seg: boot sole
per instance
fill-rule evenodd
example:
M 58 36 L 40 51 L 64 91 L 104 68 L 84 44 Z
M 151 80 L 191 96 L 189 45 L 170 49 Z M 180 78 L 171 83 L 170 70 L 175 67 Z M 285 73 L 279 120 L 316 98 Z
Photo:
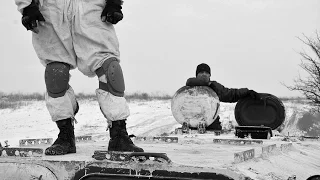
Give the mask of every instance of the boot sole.
M 67 150 L 66 152 L 62 147 L 56 146 L 54 147 L 50 147 L 45 150 L 45 155 L 63 155 L 71 153 L 76 153 L 76 148 L 69 148 L 68 152 Z
M 127 152 L 143 152 L 145 151 L 141 148 L 129 149 L 125 149 L 117 148 L 119 149 L 115 148 L 115 149 L 110 148 L 110 150 L 108 147 L 108 151 L 112 151 Z

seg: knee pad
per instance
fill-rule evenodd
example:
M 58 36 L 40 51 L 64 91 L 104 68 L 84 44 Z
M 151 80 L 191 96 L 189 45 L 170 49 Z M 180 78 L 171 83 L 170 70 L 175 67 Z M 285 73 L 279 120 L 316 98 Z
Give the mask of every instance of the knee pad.
M 45 80 L 47 92 L 50 97 L 55 98 L 64 96 L 69 87 L 69 80 L 70 76 L 69 71 L 70 71 L 70 67 L 68 64 L 60 62 L 52 62 L 47 65 L 45 71 Z
M 99 81 L 99 89 L 101 89 L 111 93 L 112 94 L 116 96 L 123 97 L 124 95 L 125 87 L 123 74 L 122 69 L 117 59 L 115 58 L 109 58 L 109 59 L 105 61 L 101 67 L 96 70 L 96 74 L 100 77 L 103 75 L 105 75 L 107 80 L 107 83 L 102 83 L 104 82 Z

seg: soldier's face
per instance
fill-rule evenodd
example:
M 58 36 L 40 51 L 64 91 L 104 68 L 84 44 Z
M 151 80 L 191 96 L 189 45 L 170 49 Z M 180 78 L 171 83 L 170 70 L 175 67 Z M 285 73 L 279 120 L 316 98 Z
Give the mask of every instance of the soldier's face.
M 209 82 L 210 80 L 210 76 L 211 76 L 209 73 L 205 72 L 201 72 L 199 73 L 198 73 L 196 78 L 200 79 L 206 82 Z

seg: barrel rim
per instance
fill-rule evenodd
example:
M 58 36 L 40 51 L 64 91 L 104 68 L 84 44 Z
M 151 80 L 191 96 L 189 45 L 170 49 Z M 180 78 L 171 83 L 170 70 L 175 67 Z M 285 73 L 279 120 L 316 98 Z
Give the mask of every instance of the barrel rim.
M 274 95 L 267 93 L 259 93 L 259 96 L 263 99 L 261 100 L 254 99 L 250 96 L 248 96 L 240 99 L 237 103 L 235 107 L 235 111 L 234 112 L 237 123 L 241 126 L 250 126 L 253 124 L 247 124 L 248 119 L 247 118 L 247 117 L 242 116 L 243 112 L 246 110 L 246 106 L 248 106 L 248 104 L 251 104 L 257 101 L 265 101 L 265 105 L 268 106 L 275 106 L 277 110 L 277 111 L 274 112 L 276 116 L 275 122 L 274 123 L 266 124 L 261 124 L 268 127 L 269 127 L 274 130 L 281 126 L 284 122 L 285 118 L 285 108 L 282 102 L 279 98 Z M 260 113 L 258 112 L 250 112 L 253 113 Z M 251 121 L 253 120 L 248 120 Z

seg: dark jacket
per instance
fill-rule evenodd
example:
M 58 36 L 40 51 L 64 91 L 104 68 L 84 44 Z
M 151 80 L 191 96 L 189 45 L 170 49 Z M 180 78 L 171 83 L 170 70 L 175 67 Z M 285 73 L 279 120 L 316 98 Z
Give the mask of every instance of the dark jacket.
M 209 86 L 206 82 L 202 81 L 196 80 L 196 78 L 189 78 L 186 83 L 187 86 L 208 86 L 214 90 L 219 98 L 220 102 L 225 102 L 232 103 L 237 102 L 240 98 L 245 97 L 249 95 L 249 89 L 245 88 L 236 89 L 234 88 L 227 88 L 215 81 L 210 81 Z M 207 127 L 207 129 L 217 130 L 221 130 L 222 128 L 219 115 L 217 118 L 212 124 Z
M 204 81 L 202 81 L 196 78 L 189 78 L 186 83 L 187 86 L 208 86 L 214 90 L 218 96 L 220 101 L 223 102 L 227 102 L 232 103 L 236 102 L 241 98 L 248 96 L 250 91 L 246 88 L 234 89 L 236 88 L 227 88 L 215 81 L 210 81 L 209 85 Z
M 210 81 L 210 83 L 209 87 L 213 89 L 217 94 L 221 102 L 227 102 L 232 103 L 236 102 L 241 98 L 247 96 L 249 92 L 248 88 L 242 88 L 238 89 L 232 88 L 227 88 L 222 85 L 219 83 L 215 81 Z

